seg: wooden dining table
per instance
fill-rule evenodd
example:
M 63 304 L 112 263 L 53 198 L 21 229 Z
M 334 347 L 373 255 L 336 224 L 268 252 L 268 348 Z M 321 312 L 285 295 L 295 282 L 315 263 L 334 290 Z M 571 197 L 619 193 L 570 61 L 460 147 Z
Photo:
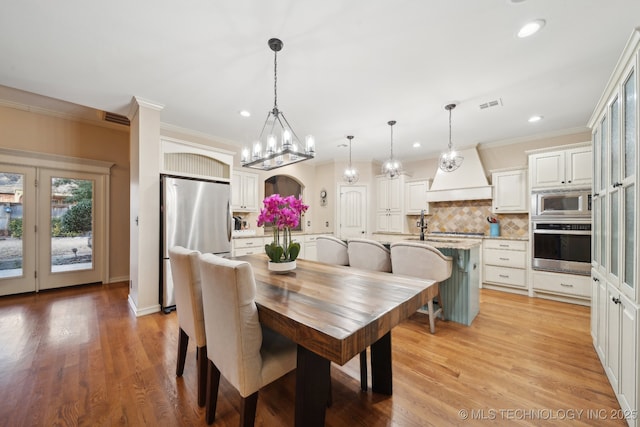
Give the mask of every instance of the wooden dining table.
M 434 281 L 399 276 L 391 273 L 376 272 L 297 259 L 297 269 L 285 274 L 277 274 L 267 269 L 267 257 L 263 255 L 248 255 L 235 258 L 251 263 L 256 281 L 256 302 L 261 323 L 297 343 L 297 357 L 295 407 L 295 426 L 324 426 L 325 413 L 330 393 L 330 363 L 344 364 L 367 348 L 371 347 L 371 375 L 373 392 L 392 395 L 391 330 L 425 304 L 435 293 Z

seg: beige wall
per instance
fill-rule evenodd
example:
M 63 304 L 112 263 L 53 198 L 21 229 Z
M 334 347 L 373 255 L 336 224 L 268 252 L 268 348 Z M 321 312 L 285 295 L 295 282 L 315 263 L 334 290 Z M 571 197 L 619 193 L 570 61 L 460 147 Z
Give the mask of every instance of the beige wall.
M 110 278 L 125 279 L 129 276 L 129 138 L 128 128 L 118 129 L 109 128 L 8 107 L 0 106 L 0 146 L 7 148 L 105 161 L 114 163 L 111 173 L 110 212 L 110 227 L 109 272 Z

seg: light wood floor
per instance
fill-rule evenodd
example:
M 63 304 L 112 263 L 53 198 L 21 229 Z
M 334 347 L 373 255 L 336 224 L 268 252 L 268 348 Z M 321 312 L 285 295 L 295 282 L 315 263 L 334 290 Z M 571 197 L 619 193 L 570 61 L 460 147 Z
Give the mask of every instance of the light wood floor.
M 353 361 L 342 367 L 332 366 L 333 404 L 327 411 L 327 426 L 563 425 L 626 425 L 615 418 L 619 407 L 593 347 L 589 331 L 589 308 L 485 290 L 481 294 L 481 311 L 470 328 L 451 322 L 437 322 L 435 335 L 428 334 L 428 318 L 420 313 L 393 330 L 393 397 L 359 392 L 358 361 Z M 183 378 L 174 377 L 178 330 L 176 312 L 135 318 L 127 306 L 127 284 L 85 286 L 0 299 L 0 426 L 106 425 L 151 426 L 205 426 L 204 410 L 196 404 L 195 347 L 191 342 Z M 256 420 L 256 426 L 293 426 L 295 373 L 290 374 L 260 391 Z M 238 426 L 239 395 L 222 379 L 216 426 Z

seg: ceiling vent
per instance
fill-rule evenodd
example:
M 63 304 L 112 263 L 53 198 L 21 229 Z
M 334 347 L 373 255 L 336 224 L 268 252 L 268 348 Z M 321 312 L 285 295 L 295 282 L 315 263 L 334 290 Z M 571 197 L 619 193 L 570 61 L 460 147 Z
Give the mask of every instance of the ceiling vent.
M 481 104 L 479 106 L 480 109 L 482 110 L 503 105 L 502 100 L 501 98 L 497 98 L 499 99 L 489 101 Z
M 104 121 L 110 122 L 122 125 L 129 126 L 130 126 L 130 122 L 128 118 L 125 116 L 109 112 L 105 112 L 104 115 Z

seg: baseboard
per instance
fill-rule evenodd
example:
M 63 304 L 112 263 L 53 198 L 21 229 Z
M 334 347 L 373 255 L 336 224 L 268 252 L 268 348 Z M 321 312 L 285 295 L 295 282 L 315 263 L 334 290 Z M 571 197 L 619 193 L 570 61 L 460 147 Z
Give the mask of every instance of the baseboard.
M 116 277 L 110 277 L 108 283 L 127 282 L 129 282 L 129 276 L 120 276 Z
M 148 307 L 141 309 L 138 308 L 133 300 L 132 299 L 130 294 L 128 297 L 128 302 L 130 307 L 134 314 L 138 317 L 159 312 L 161 311 L 161 305 L 159 304 Z

